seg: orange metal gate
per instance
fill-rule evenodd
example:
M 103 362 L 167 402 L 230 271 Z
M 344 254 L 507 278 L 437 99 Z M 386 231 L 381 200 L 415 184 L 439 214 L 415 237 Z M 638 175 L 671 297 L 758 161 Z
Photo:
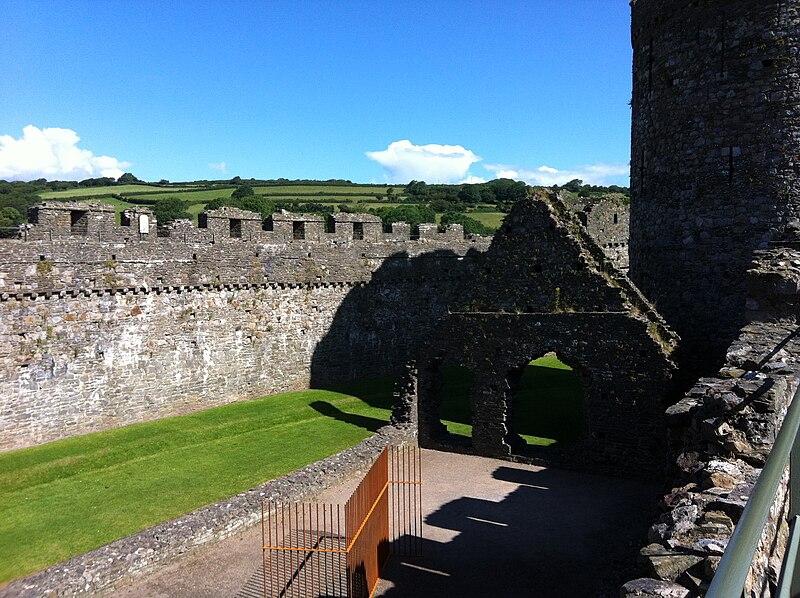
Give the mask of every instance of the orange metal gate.
M 415 447 L 386 447 L 343 507 L 338 505 L 262 502 L 263 586 L 265 598 L 293 598 L 320 597 L 365 598 L 371 596 L 377 585 L 381 570 L 390 554 L 416 556 L 421 553 L 422 520 L 420 451 Z

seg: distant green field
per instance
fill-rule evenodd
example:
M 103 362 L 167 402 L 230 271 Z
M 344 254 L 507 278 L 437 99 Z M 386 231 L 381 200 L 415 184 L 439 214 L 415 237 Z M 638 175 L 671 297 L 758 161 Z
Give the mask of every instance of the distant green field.
M 469 212 L 467 215 L 471 218 L 477 220 L 486 226 L 495 229 L 499 229 L 507 213 L 499 212 Z
M 157 193 L 149 194 L 142 198 L 155 201 L 167 197 L 176 197 L 182 200 L 191 202 L 200 201 L 209 201 L 218 198 L 229 198 L 236 187 L 234 187 L 212 190 L 202 190 L 186 191 L 182 192 L 173 190 L 166 190 L 162 189 Z
M 43 199 L 64 199 L 72 197 L 88 197 L 100 195 L 135 193 L 163 193 L 164 189 L 160 187 L 148 185 L 122 185 L 118 186 L 95 187 L 74 189 L 59 191 L 43 192 L 38 195 Z M 174 188 L 174 191 L 180 191 L 183 189 L 189 189 L 189 187 Z
M 213 190 L 166 190 L 156 187 L 144 187 L 155 191 L 139 198 L 155 201 L 168 197 L 176 197 L 188 203 L 187 211 L 196 218 L 205 208 L 207 202 L 220 197 L 230 197 L 235 187 Z M 364 196 L 358 195 L 330 197 L 323 196 L 315 197 L 303 196 L 299 197 L 274 195 L 275 202 L 280 200 L 321 203 L 335 210 L 339 204 L 347 204 L 356 210 L 365 212 L 373 208 L 392 208 L 404 205 L 410 205 L 394 201 L 376 201 L 373 196 Z M 303 191 L 316 188 L 332 190 L 343 189 L 349 190 L 358 189 L 386 190 L 381 187 L 367 187 L 361 188 L 350 186 L 341 187 L 331 186 L 287 186 L 258 187 L 256 192 L 269 191 L 280 193 L 293 189 Z M 506 214 L 501 212 L 467 212 L 468 216 L 493 229 L 499 229 Z M 119 224 L 119 215 L 124 209 L 137 205 L 108 197 L 82 197 L 76 197 L 80 202 L 98 201 L 114 206 L 117 213 L 117 221 Z M 95 191 L 94 196 L 109 192 L 124 194 L 124 189 L 140 189 L 144 186 L 132 185 L 126 185 L 117 187 L 106 187 L 57 193 L 69 193 L 77 191 Z M 442 214 L 437 214 L 436 223 L 440 222 Z M 50 193 L 42 195 L 54 195 Z
M 262 186 L 254 187 L 255 193 L 265 195 L 319 194 L 323 195 L 334 193 L 338 194 L 371 195 L 379 194 L 384 196 L 388 188 L 383 186 L 331 185 L 322 185 L 318 186 L 314 185 L 277 185 L 275 186 Z M 394 193 L 398 194 L 402 192 L 405 186 L 393 186 Z
M 125 209 L 130 207 L 134 207 L 135 204 L 111 198 L 103 197 L 105 198 L 95 199 L 88 198 L 78 200 L 84 203 L 99 203 L 114 206 L 118 213 Z
M 195 223 L 197 223 L 197 215 L 201 213 L 205 210 L 206 204 L 204 203 L 195 203 L 189 205 L 186 210 L 190 214 L 194 217 Z

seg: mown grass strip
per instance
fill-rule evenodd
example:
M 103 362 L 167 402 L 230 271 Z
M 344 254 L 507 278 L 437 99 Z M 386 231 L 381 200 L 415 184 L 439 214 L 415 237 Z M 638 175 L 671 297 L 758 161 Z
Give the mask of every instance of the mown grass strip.
M 391 380 L 382 380 L 351 385 L 340 392 L 316 390 L 282 394 L 212 409 L 195 414 L 150 422 L 74 438 L 0 455 L 0 583 L 24 575 L 255 486 L 358 443 L 388 421 L 391 398 Z
M 191 415 L 165 419 L 77 437 L 0 455 L 0 583 L 17 578 L 140 530 L 233 495 L 356 444 L 388 422 L 392 400 L 392 379 L 382 379 L 349 384 L 334 391 L 314 390 L 282 394 L 211 409 Z M 545 445 L 568 442 L 581 437 L 583 389 L 569 367 L 550 356 L 532 362 L 524 375 L 515 410 L 515 426 L 529 444 Z M 441 416 L 451 433 L 468 436 L 471 432 L 468 393 L 473 378 L 464 367 L 447 370 Z

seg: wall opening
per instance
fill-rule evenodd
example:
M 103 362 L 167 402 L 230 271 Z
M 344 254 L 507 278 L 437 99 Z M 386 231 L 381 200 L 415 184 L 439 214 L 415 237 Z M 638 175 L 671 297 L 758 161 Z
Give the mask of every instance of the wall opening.
M 472 416 L 471 393 L 474 381 L 474 374 L 471 369 L 464 366 L 441 367 L 439 382 L 435 391 L 437 398 L 438 412 L 439 420 L 446 430 L 446 434 L 436 440 L 442 443 L 460 447 L 470 447 L 472 443 Z
M 72 235 L 86 236 L 88 233 L 88 217 L 89 213 L 88 211 L 72 210 L 70 213 L 70 231 Z
M 353 240 L 364 240 L 364 234 L 363 223 L 359 222 L 353 222 Z
M 242 238 L 242 223 L 241 219 L 230 219 L 229 222 L 230 238 Z
M 293 240 L 305 240 L 305 223 L 303 222 L 293 221 Z
M 575 371 L 552 352 L 528 362 L 508 373 L 508 412 L 509 443 L 516 454 L 537 451 L 547 447 L 563 447 L 580 441 L 585 435 L 585 388 L 581 379 Z

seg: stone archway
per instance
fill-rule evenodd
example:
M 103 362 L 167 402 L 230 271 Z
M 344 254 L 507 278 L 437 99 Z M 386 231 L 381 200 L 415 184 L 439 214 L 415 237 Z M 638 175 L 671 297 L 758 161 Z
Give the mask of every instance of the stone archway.
M 509 430 L 507 442 L 512 448 L 512 454 L 534 455 L 550 448 L 562 449 L 582 440 L 590 426 L 585 417 L 585 400 L 586 390 L 591 384 L 591 376 L 580 364 L 570 365 L 564 363 L 554 351 L 549 351 L 534 359 L 524 359 L 519 366 L 511 369 L 507 375 L 507 426 Z
M 472 407 L 472 451 L 487 456 L 510 457 L 517 442 L 513 422 L 513 398 L 523 368 L 531 358 L 553 350 L 584 378 L 584 435 L 557 457 L 579 465 L 626 474 L 661 475 L 665 466 L 666 431 L 663 425 L 666 385 L 674 367 L 669 358 L 678 340 L 630 281 L 616 270 L 557 196 L 532 192 L 528 200 L 517 203 L 494 240 L 463 307 L 451 310 L 438 325 L 430 342 L 418 354 L 418 383 L 405 399 L 418 405 L 418 429 L 420 445 L 445 449 L 437 388 L 444 359 L 467 367 L 476 374 L 470 395 Z

